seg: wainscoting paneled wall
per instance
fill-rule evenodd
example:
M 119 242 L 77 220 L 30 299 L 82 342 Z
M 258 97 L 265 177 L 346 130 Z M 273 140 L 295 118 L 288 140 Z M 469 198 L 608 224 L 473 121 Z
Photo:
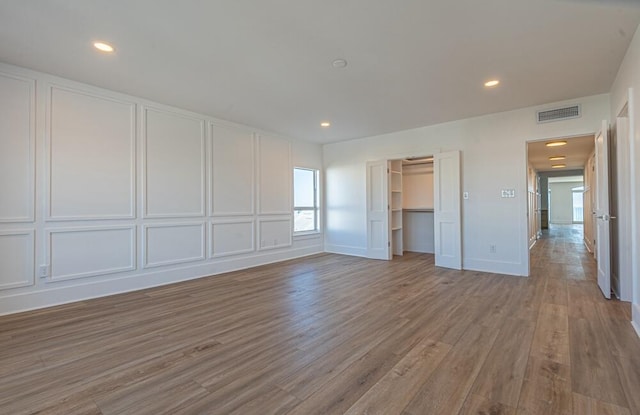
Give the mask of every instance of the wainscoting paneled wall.
M 35 80 L 0 73 L 0 201 L 0 222 L 32 222 L 34 218 L 34 199 L 35 147 Z
M 135 215 L 135 103 L 81 91 L 68 89 L 58 86 L 50 86 L 47 107 L 47 132 L 45 136 L 48 166 L 46 166 L 48 203 L 46 220 L 132 219 Z
M 205 207 L 206 143 L 205 122 L 201 120 L 172 113 L 145 108 L 143 111 L 144 151 L 143 163 L 144 167 L 144 193 L 145 217 L 151 218 L 182 217 L 204 217 Z
M 0 289 L 6 289 L 19 287 L 30 286 L 34 284 L 34 230 L 16 230 L 0 232 Z
M 0 314 L 4 314 L 154 286 L 279 261 L 324 251 L 321 234 L 294 238 L 292 226 L 292 165 L 315 160 L 309 168 L 321 168 L 321 148 L 315 145 L 293 146 L 290 139 L 255 129 L 9 65 L 0 64 Z

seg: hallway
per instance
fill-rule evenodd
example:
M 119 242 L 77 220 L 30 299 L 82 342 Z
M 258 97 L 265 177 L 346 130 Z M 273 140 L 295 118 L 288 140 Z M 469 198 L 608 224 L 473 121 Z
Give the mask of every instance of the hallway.
M 596 282 L 596 263 L 593 256 L 586 248 L 583 241 L 584 232 L 584 228 L 582 224 L 563 225 L 554 224 L 550 224 L 548 229 L 543 230 L 542 238 L 538 240 L 530 252 L 531 258 L 531 276 L 538 275 L 533 272 L 548 263 L 562 265 L 561 267 L 553 267 L 553 271 L 562 271 L 563 276 L 570 280 L 578 280 Z
M 557 349 L 551 341 L 547 346 L 546 357 L 560 364 L 561 370 L 549 377 L 547 381 L 556 382 L 560 379 L 570 382 L 573 395 L 573 414 L 638 414 L 640 410 L 640 397 L 636 386 L 640 378 L 640 342 L 629 322 L 631 318 L 630 304 L 616 300 L 605 301 L 597 285 L 596 262 L 583 243 L 583 225 L 551 225 L 531 250 L 531 278 L 545 287 L 537 328 L 549 324 L 548 338 L 557 342 Z M 562 355 L 564 338 L 568 333 L 568 355 Z M 630 408 L 630 412 L 610 405 L 611 403 Z M 581 404 L 588 405 L 583 408 L 578 408 Z

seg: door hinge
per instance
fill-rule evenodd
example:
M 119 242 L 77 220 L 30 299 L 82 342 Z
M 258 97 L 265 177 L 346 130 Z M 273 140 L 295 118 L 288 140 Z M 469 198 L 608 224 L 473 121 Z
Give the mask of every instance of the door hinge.
M 390 241 L 388 241 L 388 247 L 390 247 Z
M 390 171 L 388 167 L 387 169 L 387 173 L 390 173 Z

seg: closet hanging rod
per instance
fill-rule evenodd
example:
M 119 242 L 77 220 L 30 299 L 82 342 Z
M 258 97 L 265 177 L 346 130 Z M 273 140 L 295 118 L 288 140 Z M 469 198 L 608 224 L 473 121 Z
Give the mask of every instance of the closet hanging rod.
M 407 166 L 424 165 L 433 165 L 433 161 L 422 161 L 418 162 L 407 162 L 403 163 L 403 166 Z

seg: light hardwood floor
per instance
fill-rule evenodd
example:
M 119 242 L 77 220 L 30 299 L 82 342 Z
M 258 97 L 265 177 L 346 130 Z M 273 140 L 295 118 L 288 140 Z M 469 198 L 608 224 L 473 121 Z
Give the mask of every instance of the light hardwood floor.
M 433 255 L 409 254 L 389 262 L 326 254 L 168 286 L 0 318 L 0 413 L 93 414 L 425 414 L 640 414 L 640 343 L 629 323 L 630 306 L 625 303 L 604 300 L 595 283 L 593 261 L 583 247 L 578 230 L 564 226 L 538 242 L 532 252 L 532 277 L 526 278 L 434 268 Z

